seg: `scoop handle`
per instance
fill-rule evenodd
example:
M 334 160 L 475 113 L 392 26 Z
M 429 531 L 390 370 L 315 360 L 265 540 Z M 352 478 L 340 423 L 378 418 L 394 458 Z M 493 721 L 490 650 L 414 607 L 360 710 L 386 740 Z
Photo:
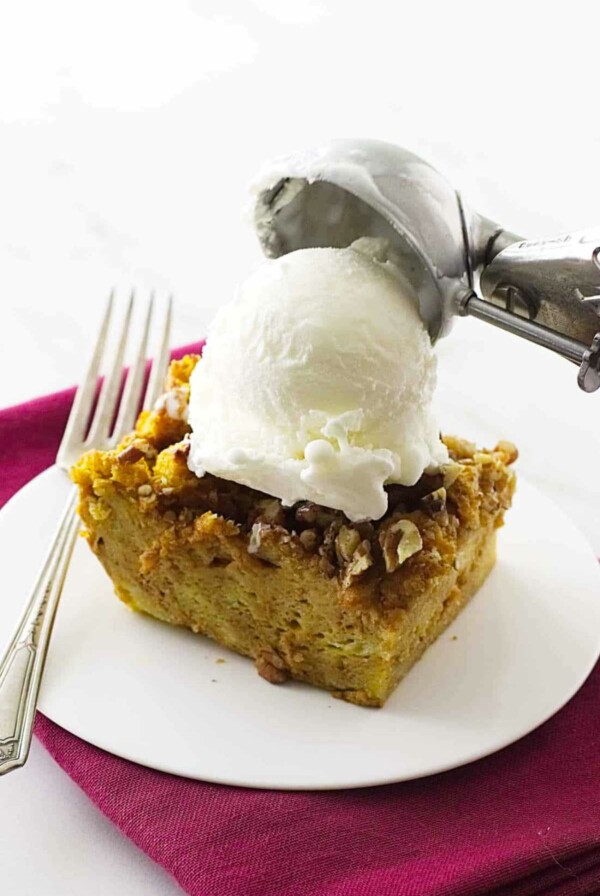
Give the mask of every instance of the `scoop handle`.
M 517 240 L 483 262 L 479 286 L 484 297 L 506 307 L 510 311 L 524 316 L 574 339 L 590 344 L 600 328 L 600 227 L 545 239 Z
M 465 297 L 460 310 L 460 314 L 472 316 L 526 339 L 531 342 L 551 350 L 579 366 L 578 383 L 581 389 L 586 392 L 592 392 L 600 388 L 600 333 L 596 334 L 590 346 L 571 338 L 535 322 L 524 318 L 477 297 L 474 292 Z
M 554 351 L 580 366 L 578 381 L 584 391 L 592 392 L 600 387 L 600 227 L 550 238 L 526 240 L 504 230 L 487 219 L 479 217 L 470 233 L 470 250 L 475 278 L 479 275 L 479 290 L 483 300 L 472 290 L 461 301 L 459 313 L 469 314 Z

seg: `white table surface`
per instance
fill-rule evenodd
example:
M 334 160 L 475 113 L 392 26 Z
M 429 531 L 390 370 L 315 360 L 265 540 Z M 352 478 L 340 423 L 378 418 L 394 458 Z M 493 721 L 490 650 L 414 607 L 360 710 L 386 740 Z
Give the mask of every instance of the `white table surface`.
M 391 140 L 422 154 L 459 186 L 471 205 L 520 233 L 541 235 L 598 224 L 600 216 L 600 125 L 597 90 L 598 4 L 574 0 L 554 12 L 552 5 L 509 0 L 495 6 L 462 0 L 405 5 L 373 0 L 367 4 L 345 0 L 159 2 L 116 0 L 95 4 L 24 2 L 3 7 L 0 75 L 0 407 L 73 383 L 82 371 L 82 350 L 95 332 L 100 302 L 114 284 L 123 295 L 132 287 L 176 293 L 175 345 L 200 338 L 216 307 L 230 297 L 235 284 L 259 259 L 258 245 L 241 215 L 247 183 L 266 157 L 336 136 L 368 136 Z M 451 338 L 440 346 L 440 425 L 489 441 L 500 435 L 515 439 L 522 449 L 520 470 L 571 512 L 600 555 L 600 397 L 578 392 L 573 366 L 478 323 L 459 321 Z M 0 841 L 0 889 L 4 894 L 55 896 L 84 893 L 168 894 L 179 889 L 105 820 L 36 742 L 27 768 L 0 781 L 0 805 L 11 808 Z

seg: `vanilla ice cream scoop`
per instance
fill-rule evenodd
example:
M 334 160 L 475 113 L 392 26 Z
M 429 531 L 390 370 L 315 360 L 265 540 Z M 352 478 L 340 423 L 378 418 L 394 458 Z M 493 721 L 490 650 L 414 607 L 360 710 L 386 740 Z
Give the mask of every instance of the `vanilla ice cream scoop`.
M 351 520 L 378 519 L 387 509 L 386 483 L 414 484 L 425 470 L 443 464 L 448 456 L 430 411 L 437 367 L 428 334 L 419 316 L 417 299 L 391 262 L 386 261 L 376 240 L 362 240 L 345 249 L 317 248 L 299 250 L 266 262 L 245 281 L 234 300 L 220 310 L 210 327 L 202 359 L 192 374 L 189 419 L 192 429 L 189 467 L 199 476 L 209 472 L 280 498 L 286 506 L 307 499 L 344 512 Z

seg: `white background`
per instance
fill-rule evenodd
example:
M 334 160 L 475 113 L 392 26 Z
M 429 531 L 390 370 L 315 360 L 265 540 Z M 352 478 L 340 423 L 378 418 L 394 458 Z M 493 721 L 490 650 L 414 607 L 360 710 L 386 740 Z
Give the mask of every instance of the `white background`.
M 242 218 L 247 183 L 268 157 L 337 136 L 371 136 L 406 145 L 440 168 L 475 208 L 526 236 L 596 225 L 600 219 L 598 64 L 598 6 L 587 2 L 422 2 L 279 0 L 180 2 L 61 2 L 0 4 L 0 407 L 68 385 L 81 375 L 84 349 L 94 334 L 103 298 L 114 284 L 123 296 L 132 287 L 176 295 L 175 345 L 201 338 L 213 313 L 260 257 L 252 232 Z M 459 321 L 440 351 L 440 424 L 488 441 L 500 436 L 513 438 L 522 448 L 521 470 L 572 513 L 600 555 L 600 395 L 586 396 L 576 390 L 575 367 L 476 322 Z M 0 839 L 0 889 L 9 894 L 165 894 L 178 889 L 101 817 L 36 743 L 27 768 L 0 781 L 0 804 L 10 819 Z

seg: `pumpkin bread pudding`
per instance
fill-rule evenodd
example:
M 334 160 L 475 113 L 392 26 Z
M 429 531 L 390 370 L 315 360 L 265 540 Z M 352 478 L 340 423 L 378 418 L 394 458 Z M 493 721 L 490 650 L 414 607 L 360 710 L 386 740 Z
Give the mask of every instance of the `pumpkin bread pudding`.
M 495 562 L 496 536 L 516 486 L 511 465 L 518 455 L 513 445 L 502 441 L 492 450 L 479 450 L 463 439 L 444 437 L 450 459 L 436 474 L 424 473 L 414 486 L 387 485 L 388 510 L 378 521 L 351 522 L 343 513 L 306 501 L 285 508 L 279 500 L 248 487 L 208 474 L 198 477 L 188 469 L 189 429 L 186 420 L 190 377 L 199 357 L 190 355 L 171 363 L 165 395 L 154 410 L 140 414 L 135 430 L 115 450 L 88 452 L 71 471 L 80 492 L 80 511 L 88 543 L 110 577 L 119 598 L 129 606 L 171 624 L 185 626 L 255 660 L 258 673 L 273 684 L 292 678 L 325 688 L 336 696 L 360 705 L 381 706 L 421 654 L 441 634 L 482 584 Z

